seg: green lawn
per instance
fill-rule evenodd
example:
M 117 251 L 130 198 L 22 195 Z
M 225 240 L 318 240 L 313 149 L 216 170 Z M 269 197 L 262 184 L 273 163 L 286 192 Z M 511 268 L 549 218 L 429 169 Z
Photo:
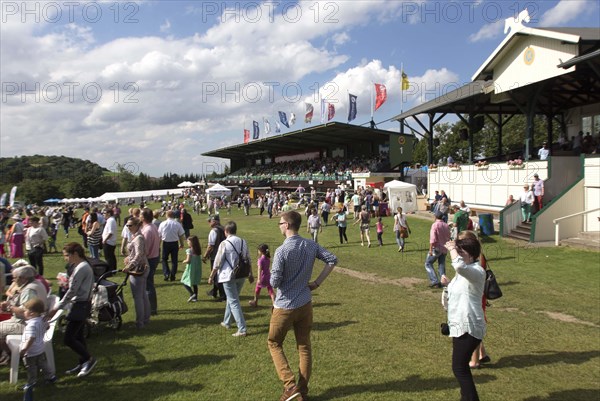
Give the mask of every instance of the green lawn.
M 339 245 L 335 226 L 326 227 L 319 240 L 339 257 L 339 267 L 314 294 L 313 375 L 311 382 L 311 400 L 459 400 L 459 389 L 450 369 L 451 341 L 439 334 L 439 324 L 446 319 L 440 303 L 440 290 L 429 290 L 423 266 L 431 221 L 409 216 L 412 231 L 405 254 L 398 253 L 393 236 L 391 218 L 385 218 L 384 247 L 377 247 L 373 232 L 373 248 L 360 247 L 358 225 L 348 227 L 349 245 Z M 278 400 L 282 390 L 266 346 L 270 310 L 266 290 L 261 295 L 261 306 L 254 310 L 247 305 L 253 294 L 253 285 L 244 285 L 242 302 L 250 336 L 236 339 L 220 326 L 225 304 L 213 302 L 205 296 L 208 267 L 203 265 L 202 297 L 197 304 L 187 304 L 188 294 L 179 283 L 165 283 L 160 272 L 156 276 L 160 311 L 145 331 L 135 331 L 133 308 L 125 316 L 122 330 L 99 329 L 89 338 L 89 347 L 99 362 L 93 374 L 83 379 L 63 376 L 62 372 L 76 363 L 75 353 L 62 345 L 62 333 L 55 334 L 55 351 L 59 381 L 55 386 L 35 389 L 35 400 L 97 400 Z M 484 248 L 505 294 L 488 309 L 488 335 L 484 339 L 493 363 L 473 373 L 482 400 L 564 401 L 600 399 L 600 253 L 562 248 L 519 247 L 495 235 L 484 240 Z M 251 250 L 266 241 L 273 251 L 282 241 L 276 218 L 260 217 L 255 209 L 248 218 L 234 208 L 231 218 L 237 221 L 239 235 L 248 240 Z M 8 384 L 8 367 L 0 367 L 0 401 L 20 400 L 23 394 Z M 48 278 L 54 278 L 64 264 L 60 254 L 49 254 L 45 259 Z M 208 232 L 207 215 L 194 216 L 195 230 L 204 248 Z M 293 336 L 291 332 L 286 345 L 292 367 L 297 365 Z M 22 367 L 19 384 L 23 385 L 26 375 Z M 59 232 L 59 250 L 66 240 Z M 126 293 L 129 307 L 133 307 L 128 287 Z M 319 262 L 314 272 L 319 273 L 322 266 Z

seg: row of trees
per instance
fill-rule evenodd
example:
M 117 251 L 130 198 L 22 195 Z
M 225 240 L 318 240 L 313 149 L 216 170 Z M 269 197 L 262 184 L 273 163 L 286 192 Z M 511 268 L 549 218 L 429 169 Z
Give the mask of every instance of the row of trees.
M 60 156 L 47 156 L 36 155 L 8 158 L 0 158 L 0 194 L 9 193 L 13 186 L 18 186 L 17 200 L 27 203 L 33 203 L 42 204 L 44 200 L 51 198 L 79 198 L 96 197 L 108 192 L 117 192 L 174 188 L 183 181 L 197 182 L 203 179 L 201 175 L 192 173 L 181 175 L 173 173 L 165 173 L 161 178 L 155 178 L 143 173 L 136 174 L 130 171 L 126 165 L 115 165 L 111 171 L 90 161 Z M 219 175 L 214 173 L 204 179 L 208 180 Z M 223 173 L 228 174 L 228 169 Z

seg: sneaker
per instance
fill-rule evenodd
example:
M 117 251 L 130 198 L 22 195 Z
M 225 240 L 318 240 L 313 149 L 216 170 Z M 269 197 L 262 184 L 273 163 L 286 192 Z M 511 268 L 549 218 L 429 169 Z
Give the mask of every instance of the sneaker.
M 90 374 L 93 369 L 96 365 L 97 364 L 97 360 L 95 358 L 91 357 L 88 361 L 84 362 L 80 371 L 77 376 L 78 377 L 84 377 Z
M 51 378 L 47 379 L 46 380 L 46 384 L 55 384 L 57 381 L 58 380 L 56 376 L 52 376 Z
M 197 298 L 196 295 L 191 295 L 188 299 L 187 303 L 188 301 L 188 303 L 191 302 L 197 302 Z
M 247 336 L 247 332 L 238 332 L 240 331 L 237 332 L 232 334 L 233 337 L 245 337 Z
M 221 322 L 220 325 L 225 328 L 228 329 L 232 328 L 231 327 L 230 325 L 223 322 Z
M 78 374 L 82 368 L 82 364 L 79 364 L 73 368 L 66 371 L 65 370 L 65 374 L 69 375 Z
M 301 396 L 301 394 L 299 390 L 295 384 L 287 389 L 285 389 L 280 399 L 280 401 L 288 401 L 296 399 Z
M 257 302 L 253 300 L 250 300 L 249 303 L 249 305 L 253 307 L 257 307 Z
M 26 392 L 27 391 L 33 388 L 36 384 L 36 383 L 28 383 L 24 385 L 19 387 L 19 389 Z

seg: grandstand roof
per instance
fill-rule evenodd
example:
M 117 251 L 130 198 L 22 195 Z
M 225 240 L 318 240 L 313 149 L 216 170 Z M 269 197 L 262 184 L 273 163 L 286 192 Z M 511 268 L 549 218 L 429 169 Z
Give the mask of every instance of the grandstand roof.
M 203 153 L 203 156 L 207 156 L 231 159 L 237 159 L 260 155 L 274 155 L 292 153 L 298 151 L 304 151 L 316 145 L 335 146 L 347 145 L 349 141 L 353 143 L 367 142 L 381 142 L 389 140 L 389 135 L 394 132 L 336 122 L 331 122 L 290 132 L 250 141 L 249 143 L 231 146 Z

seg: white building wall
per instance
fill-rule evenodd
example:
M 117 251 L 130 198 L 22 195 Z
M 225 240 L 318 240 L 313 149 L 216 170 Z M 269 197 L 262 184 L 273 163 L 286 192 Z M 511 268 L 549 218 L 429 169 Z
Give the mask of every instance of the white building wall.
M 585 198 L 585 210 L 591 210 L 600 208 L 600 157 L 587 157 L 584 162 L 585 180 L 584 184 Z M 584 216 L 584 231 L 600 231 L 600 224 L 599 219 L 600 215 L 600 211 L 597 212 L 589 213 Z
M 494 85 L 496 94 L 506 92 L 516 88 L 557 76 L 573 72 L 575 67 L 565 69 L 556 67 L 562 62 L 578 55 L 578 44 L 567 44 L 555 39 L 533 36 L 522 36 L 511 48 L 494 69 Z M 526 63 L 525 54 L 529 47 L 533 50 L 534 58 L 530 65 Z

